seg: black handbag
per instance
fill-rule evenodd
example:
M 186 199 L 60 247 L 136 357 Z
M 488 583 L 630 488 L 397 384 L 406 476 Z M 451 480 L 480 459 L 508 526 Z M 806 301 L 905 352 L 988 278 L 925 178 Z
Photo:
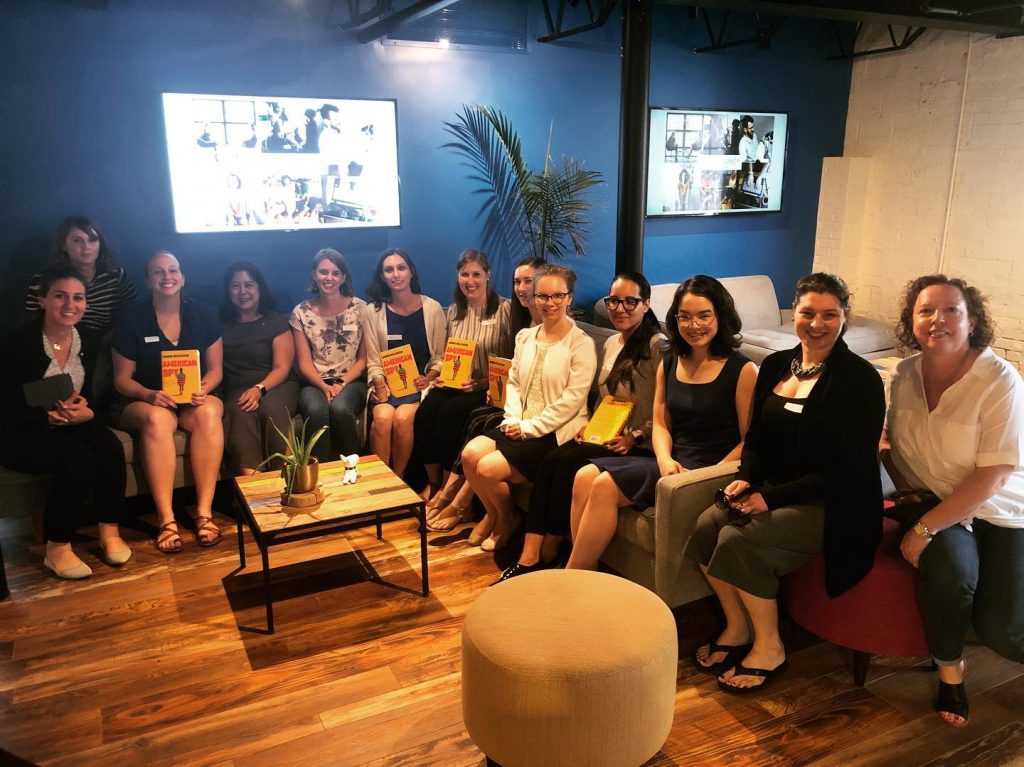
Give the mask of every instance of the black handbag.
M 939 504 L 942 500 L 929 491 L 919 490 L 912 490 L 908 491 L 901 491 L 891 496 L 890 500 L 895 501 L 895 505 L 884 510 L 885 516 L 895 520 L 899 523 L 900 533 L 904 534 L 914 526 L 924 514 Z

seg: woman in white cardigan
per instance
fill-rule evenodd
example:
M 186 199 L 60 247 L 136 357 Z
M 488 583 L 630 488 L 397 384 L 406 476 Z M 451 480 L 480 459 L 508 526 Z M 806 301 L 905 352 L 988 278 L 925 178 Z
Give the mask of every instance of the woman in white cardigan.
M 367 355 L 368 378 L 372 386 L 370 400 L 373 409 L 370 442 L 371 450 L 402 477 L 413 446 L 413 420 L 423 392 L 440 373 L 446 334 L 445 313 L 438 302 L 421 294 L 417 270 L 409 255 L 399 249 L 389 249 L 381 255 L 367 291 L 370 301 L 363 311 L 363 329 Z M 417 392 L 401 397 L 393 396 L 388 386 L 380 356 L 381 351 L 410 344 L 419 374 L 414 380 Z
M 531 481 L 548 452 L 570 440 L 588 420 L 587 397 L 597 366 L 594 342 L 565 314 L 571 303 L 576 275 L 568 268 L 546 263 L 534 272 L 534 300 L 541 314 L 542 324 L 518 332 L 506 391 L 505 416 L 500 426 L 471 441 L 463 450 L 462 460 L 466 478 L 482 502 L 493 523 L 491 534 L 480 547 L 487 552 L 499 549 L 508 543 L 518 523 L 511 500 L 510 485 Z

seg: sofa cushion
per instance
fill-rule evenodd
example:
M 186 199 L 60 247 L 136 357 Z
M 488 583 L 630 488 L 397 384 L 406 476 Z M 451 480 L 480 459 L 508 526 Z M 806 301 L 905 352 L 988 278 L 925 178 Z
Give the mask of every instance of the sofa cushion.
M 721 282 L 731 295 L 741 320 L 744 333 L 747 329 L 778 328 L 782 323 L 780 309 L 772 280 L 767 275 L 753 275 L 748 276 L 721 278 Z
M 851 323 L 843 337 L 852 352 L 863 355 L 878 351 L 895 348 L 896 342 L 891 326 L 879 321 L 863 318 L 857 318 Z M 744 346 L 757 347 L 771 352 L 792 349 L 799 341 L 791 324 L 774 328 L 753 328 L 748 331 L 745 326 L 743 337 Z
M 629 507 L 620 510 L 616 532 L 617 536 L 626 540 L 630 543 L 653 555 L 655 551 L 655 507 L 653 506 L 642 511 Z

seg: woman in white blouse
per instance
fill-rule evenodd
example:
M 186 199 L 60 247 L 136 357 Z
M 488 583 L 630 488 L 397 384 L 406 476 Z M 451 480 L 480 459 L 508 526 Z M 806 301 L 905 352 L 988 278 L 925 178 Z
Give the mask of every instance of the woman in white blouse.
M 541 314 L 542 324 L 523 330 L 516 336 L 515 351 L 506 392 L 505 415 L 500 426 L 471 441 L 462 452 L 465 476 L 493 520 L 492 532 L 480 547 L 486 551 L 498 550 L 507 544 L 518 523 L 510 497 L 510 485 L 531 481 L 548 452 L 572 439 L 588 418 L 587 397 L 597 366 L 594 342 L 565 314 L 571 303 L 576 274 L 563 266 L 545 264 L 534 272 L 534 300 Z
M 434 385 L 417 410 L 414 425 L 415 454 L 425 467 L 430 489 L 437 490 L 444 485 L 462 446 L 462 436 L 471 413 L 484 404 L 488 383 L 488 354 L 508 358 L 512 349 L 510 330 L 510 301 L 498 296 L 491 283 L 489 263 L 485 254 L 480 250 L 469 249 L 462 251 L 456 266 L 457 281 L 453 302 L 446 312 L 447 337 L 472 340 L 476 342 L 469 379 L 458 388 Z M 427 528 L 433 531 L 449 531 L 468 518 L 468 511 L 449 506 L 442 495 L 433 500 L 434 507 L 444 502 L 444 508 L 428 518 Z
M 1024 383 L 1015 368 L 992 351 L 993 329 L 982 294 L 962 280 L 931 274 L 910 282 L 906 290 L 897 332 L 903 344 L 921 353 L 902 361 L 893 372 L 887 426 L 882 445 L 882 456 L 899 490 L 928 490 L 939 499 L 904 536 L 901 547 L 904 557 L 920 570 L 918 598 L 931 651 L 938 668 L 939 686 L 934 708 L 945 721 L 956 728 L 966 725 L 969 713 L 964 684 L 963 644 L 970 627 L 993 650 L 1016 663 L 1024 662 L 1024 405 Z
M 366 340 L 368 376 L 372 386 L 371 399 L 373 408 L 370 441 L 371 450 L 391 467 L 399 477 L 403 475 L 413 447 L 413 430 L 414 418 L 423 393 L 440 374 L 442 356 L 445 344 L 445 317 L 443 309 L 437 301 L 422 294 L 415 264 L 405 250 L 388 249 L 379 258 L 367 292 L 371 302 L 364 310 L 363 325 Z M 389 388 L 380 356 L 382 351 L 404 345 L 410 345 L 419 375 L 413 379 L 417 392 L 404 396 L 394 396 Z

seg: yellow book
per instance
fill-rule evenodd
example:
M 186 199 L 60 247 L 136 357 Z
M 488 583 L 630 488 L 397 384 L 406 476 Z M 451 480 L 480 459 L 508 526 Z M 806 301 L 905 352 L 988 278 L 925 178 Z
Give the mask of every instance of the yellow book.
M 634 406 L 632 401 L 615 398 L 607 394 L 602 400 L 584 430 L 583 437 L 584 442 L 595 444 L 604 444 L 618 437 L 628 420 Z
M 496 407 L 503 408 L 506 400 L 506 392 L 510 367 L 513 360 L 488 354 L 488 372 L 489 392 L 491 404 Z
M 448 338 L 445 348 L 440 380 L 444 386 L 457 389 L 470 380 L 472 375 L 473 360 L 477 344 L 474 339 L 454 338 Z
M 182 404 L 191 403 L 192 395 L 201 391 L 201 377 L 200 354 L 199 350 L 193 349 L 185 350 L 166 350 L 161 352 L 162 391 L 177 403 Z
M 380 357 L 385 376 L 392 396 L 400 397 L 417 392 L 414 381 L 420 375 L 409 343 L 391 349 L 381 351 Z

